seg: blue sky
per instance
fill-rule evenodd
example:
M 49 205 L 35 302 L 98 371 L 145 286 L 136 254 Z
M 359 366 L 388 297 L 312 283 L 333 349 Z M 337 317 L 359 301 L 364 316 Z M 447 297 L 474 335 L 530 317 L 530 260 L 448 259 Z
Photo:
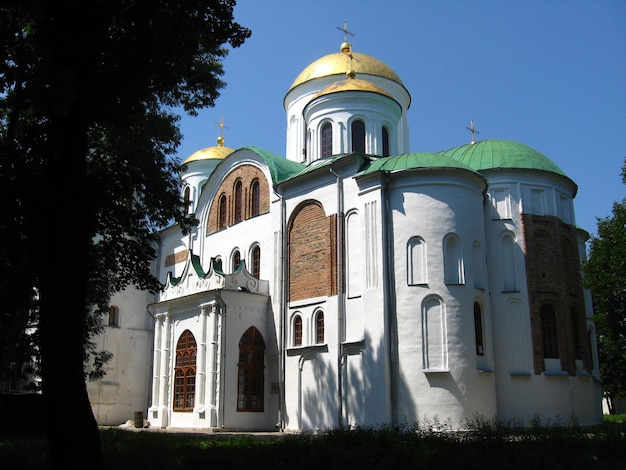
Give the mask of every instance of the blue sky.
M 235 20 L 252 30 L 252 36 L 239 48 L 231 50 L 224 63 L 226 85 L 213 108 L 202 110 L 197 117 L 182 116 L 181 129 L 184 137 L 178 153 L 182 160 L 201 148 L 215 145 L 219 132 L 218 123 L 223 116 L 225 145 L 233 148 L 254 145 L 280 155 L 285 155 L 286 117 L 282 101 L 293 80 L 308 64 L 329 53 L 336 52 L 345 37 L 336 27 L 348 23 L 353 49 L 383 61 L 399 75 L 412 96 L 409 118 L 411 151 L 437 152 L 471 142 L 471 134 L 466 128 L 472 119 L 479 133 L 477 139 L 506 139 L 525 143 L 553 160 L 579 186 L 575 202 L 577 225 L 596 235 L 596 217 L 610 217 L 613 203 L 626 197 L 626 187 L 619 176 L 626 156 L 626 0 L 388 0 L 384 1 L 362 0 L 239 0 L 235 8 Z

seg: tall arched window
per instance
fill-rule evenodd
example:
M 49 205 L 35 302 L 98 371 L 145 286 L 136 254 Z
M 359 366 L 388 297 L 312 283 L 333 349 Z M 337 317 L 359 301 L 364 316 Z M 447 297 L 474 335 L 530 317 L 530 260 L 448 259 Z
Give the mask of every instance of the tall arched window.
M 388 127 L 383 127 L 382 130 L 382 154 L 385 158 L 386 157 L 390 155 L 389 140 L 389 132 L 387 128 Z
M 296 315 L 293 320 L 293 346 L 301 346 L 302 344 L 302 319 L 300 315 Z
M 251 183 L 250 194 L 250 211 L 251 217 L 254 217 L 260 214 L 260 184 L 258 179 L 256 179 Z
M 559 358 L 557 331 L 556 316 L 553 307 L 545 303 L 541 308 L 541 324 L 543 344 L 544 354 L 544 358 Z
M 454 234 L 448 234 L 444 239 L 444 273 L 445 283 L 450 284 L 464 284 L 464 268 L 461 244 L 459 238 Z
M 218 206 L 219 204 L 218 221 L 218 230 L 225 229 L 227 225 L 227 202 L 226 195 L 222 194 L 219 199 Z
M 324 326 L 324 314 L 322 311 L 318 311 L 315 317 L 316 339 L 316 344 L 323 344 L 325 335 Z
M 480 356 L 484 355 L 483 335 L 482 318 L 482 314 L 480 305 L 476 301 L 474 304 L 474 320 L 475 336 L 476 354 Z
M 260 278 L 260 249 L 259 245 L 255 245 L 251 252 L 251 273 L 255 278 Z
M 234 213 L 235 223 L 242 221 L 243 217 L 243 191 L 242 184 L 241 180 L 237 180 L 235 184 L 234 191 L 234 196 L 235 202 Z
M 239 268 L 241 264 L 241 256 L 239 250 L 235 250 L 233 253 L 232 258 L 232 263 L 233 269 L 232 267 L 233 272 L 236 272 Z
M 174 375 L 174 402 L 173 407 L 174 411 L 192 411 L 195 403 L 195 384 L 197 347 L 195 338 L 189 330 L 185 330 L 181 335 L 177 343 L 176 350 L 176 357 Z
M 407 281 L 408 285 L 417 285 L 427 283 L 427 253 L 425 241 L 420 237 L 417 236 L 410 239 L 407 245 Z
M 117 327 L 120 326 L 119 319 L 119 308 L 116 306 L 109 306 L 108 326 L 113 326 Z
M 331 123 L 326 123 L 322 126 L 321 135 L 321 157 L 327 157 L 332 155 L 332 127 Z
M 351 125 L 351 134 L 352 152 L 358 152 L 365 153 L 365 125 L 363 121 L 359 120 L 354 120 Z
M 250 327 L 245 331 L 240 340 L 239 345 L 238 384 L 238 390 L 237 411 L 249 411 L 256 412 L 263 411 L 264 407 L 264 358 L 265 344 L 262 336 L 256 327 Z

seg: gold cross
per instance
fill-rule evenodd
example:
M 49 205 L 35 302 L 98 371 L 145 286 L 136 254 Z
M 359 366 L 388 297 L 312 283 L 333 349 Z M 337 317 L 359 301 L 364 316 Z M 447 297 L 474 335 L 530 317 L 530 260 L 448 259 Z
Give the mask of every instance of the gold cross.
M 220 131 L 218 139 L 218 144 L 222 146 L 223 146 L 224 142 L 223 134 L 223 130 L 224 128 L 228 129 L 228 127 L 224 125 L 223 118 L 224 117 L 220 117 L 220 121 L 218 123 L 216 120 L 215 124 L 218 124 L 220 128 Z
M 344 21 L 344 27 L 342 28 L 338 26 L 337 25 L 337 29 L 344 32 L 344 42 L 348 43 L 348 34 L 352 36 L 355 36 L 355 34 L 349 31 L 347 27 L 347 23 L 348 22 Z
M 480 134 L 480 132 L 475 129 L 473 120 L 471 120 L 470 123 L 470 127 L 466 127 L 466 129 L 471 131 L 472 133 L 472 139 L 471 144 L 473 144 L 476 142 L 475 139 L 475 134 Z

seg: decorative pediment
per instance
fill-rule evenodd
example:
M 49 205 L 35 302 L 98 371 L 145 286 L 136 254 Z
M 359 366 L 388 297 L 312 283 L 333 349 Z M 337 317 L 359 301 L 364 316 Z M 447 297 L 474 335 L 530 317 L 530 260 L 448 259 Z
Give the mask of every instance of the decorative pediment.
M 180 276 L 174 277 L 171 272 L 168 272 L 164 288 L 159 295 L 160 301 L 169 300 L 212 290 L 222 290 L 241 291 L 265 295 L 269 295 L 269 281 L 261 280 L 253 276 L 247 269 L 244 260 L 233 274 L 226 274 L 221 271 L 217 258 L 211 258 L 207 272 L 202 266 L 199 257 L 190 251 L 184 268 Z

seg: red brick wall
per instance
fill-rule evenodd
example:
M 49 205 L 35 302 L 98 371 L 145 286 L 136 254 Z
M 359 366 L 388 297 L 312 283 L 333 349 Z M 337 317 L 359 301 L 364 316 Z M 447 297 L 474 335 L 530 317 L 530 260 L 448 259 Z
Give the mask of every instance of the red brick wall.
M 235 220 L 235 202 L 234 187 L 237 180 L 242 180 L 243 196 L 242 221 L 252 217 L 251 204 L 251 185 L 254 180 L 258 178 L 259 184 L 260 201 L 259 208 L 259 214 L 263 214 L 269 212 L 270 202 L 270 187 L 262 171 L 253 165 L 243 165 L 230 172 L 224 179 L 218 190 L 214 199 L 211 203 L 207 224 L 207 235 L 218 231 L 219 198 L 224 193 L 227 198 L 227 227 L 233 225 Z
M 522 218 L 525 246 L 525 256 L 530 308 L 534 371 L 539 375 L 544 369 L 544 360 L 541 324 L 541 305 L 550 304 L 556 313 L 558 346 L 561 369 L 572 375 L 576 375 L 575 356 L 576 347 L 580 349 L 585 369 L 590 372 L 592 368 L 591 353 L 587 339 L 583 292 L 575 228 L 565 224 L 557 217 L 522 214 Z M 574 344 L 574 328 L 578 329 L 578 346 Z M 576 311 L 576 326 L 572 320 L 571 311 Z
M 337 252 L 336 245 L 337 236 L 336 231 L 336 214 L 326 217 L 322 207 L 317 201 L 306 201 L 297 208 L 291 218 L 288 230 L 289 296 L 290 301 L 305 299 L 314 297 L 336 295 Z

